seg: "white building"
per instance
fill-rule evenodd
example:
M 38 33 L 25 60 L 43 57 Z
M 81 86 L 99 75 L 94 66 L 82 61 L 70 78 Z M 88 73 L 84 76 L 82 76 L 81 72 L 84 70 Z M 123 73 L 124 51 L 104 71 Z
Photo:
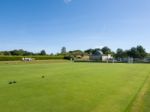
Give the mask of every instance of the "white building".
M 107 61 L 113 59 L 113 57 L 109 54 L 107 55 L 102 55 L 102 61 Z
M 94 53 L 90 55 L 90 60 L 97 61 L 105 61 L 112 60 L 114 58 L 110 55 L 112 54 L 105 55 L 100 51 L 99 50 Z

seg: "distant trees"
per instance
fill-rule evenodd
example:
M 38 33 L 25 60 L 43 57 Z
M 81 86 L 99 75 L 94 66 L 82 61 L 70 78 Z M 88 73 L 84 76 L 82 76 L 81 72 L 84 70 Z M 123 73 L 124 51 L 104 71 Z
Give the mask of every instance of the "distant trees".
M 138 58 L 143 58 L 147 56 L 147 54 L 144 48 L 140 45 L 136 47 L 132 47 L 131 49 L 123 51 L 123 50 L 119 48 L 120 49 L 117 49 L 115 56 L 117 58 L 129 57 Z
M 146 50 L 142 47 L 144 46 L 139 45 L 136 47 L 132 47 L 132 48 L 128 50 L 124 50 L 120 48 L 117 49 L 116 52 L 113 52 L 110 48 L 106 46 L 101 49 L 89 49 L 84 51 L 85 53 L 92 54 L 93 53 L 97 50 L 101 50 L 103 53 L 104 54 L 106 55 L 109 54 L 113 55 L 115 58 L 123 58 L 128 57 L 139 58 L 143 58 L 147 56 Z
M 135 58 L 144 58 L 147 54 L 144 48 L 140 45 L 136 47 L 133 47 L 129 50 L 127 52 L 128 56 Z
M 90 54 L 97 52 L 95 51 L 100 51 L 104 54 L 111 54 L 112 53 L 110 48 L 109 48 L 105 46 L 106 47 L 101 48 L 103 49 L 98 48 L 85 50 L 84 52 Z
M 5 52 L 1 52 L 1 55 L 10 55 L 12 54 L 8 51 L 3 51 Z
M 41 50 L 40 55 L 46 55 L 46 51 L 45 50 Z
M 6 51 L 2 51 L 1 50 L 0 55 L 8 55 L 6 56 L 11 55 L 20 56 L 24 56 L 33 55 L 33 53 L 32 52 L 24 51 L 23 49 L 19 49 L 19 50 Z
M 0 55 L 13 56 L 25 56 L 38 55 L 46 55 L 46 54 L 45 50 L 43 50 L 39 53 L 35 53 L 23 50 L 24 49 L 20 49 L 18 50 L 4 51 L 0 51 Z
M 84 52 L 80 50 L 75 50 L 73 51 L 69 51 L 69 55 L 70 54 L 74 56 L 78 55 L 82 55 L 83 57 L 84 53 Z
M 21 49 L 17 50 L 10 51 L 11 56 L 12 55 L 21 56 L 25 55 L 25 51 Z
M 61 52 L 61 54 L 66 54 L 67 50 L 66 52 L 66 47 L 62 47 Z
M 125 54 L 123 50 L 124 49 L 118 48 L 116 51 L 115 57 L 117 58 L 121 58 L 125 57 Z
M 101 50 L 103 53 L 104 54 L 109 55 L 107 54 L 111 54 L 111 49 L 106 46 L 101 49 Z
M 139 58 L 143 58 L 147 56 L 148 54 L 146 52 L 145 48 L 142 47 L 144 46 L 139 45 L 138 46 L 130 48 L 131 49 L 125 50 L 124 50 L 120 48 L 117 49 L 116 52 L 113 52 L 110 48 L 106 46 L 101 49 L 90 49 L 83 51 L 86 53 L 91 54 L 95 52 L 96 50 L 100 50 L 104 53 L 102 54 L 106 54 L 104 55 L 110 54 L 112 55 L 116 58 L 123 58 L 128 57 Z
M 102 51 L 102 53 L 107 55 L 108 54 L 112 54 L 112 53 L 111 49 L 106 46 L 102 48 L 103 49 L 98 48 L 85 50 L 84 52 L 90 54 L 95 53 L 93 52 L 100 50 L 98 51 Z
M 144 48 L 140 45 L 141 46 L 137 46 L 138 57 L 141 58 L 146 57 L 144 56 L 148 56 L 147 55 L 145 48 Z
M 97 48 L 95 49 L 88 49 L 84 51 L 85 53 L 90 54 L 91 54 L 97 51 L 97 50 L 101 50 Z
M 71 56 L 71 57 L 73 56 L 74 57 L 78 55 L 78 56 L 81 55 L 79 56 L 89 55 L 94 53 L 98 50 L 102 51 L 104 55 L 106 55 L 110 54 L 114 56 L 116 58 L 123 58 L 128 57 L 139 58 L 143 58 L 147 56 L 149 56 L 150 58 L 150 54 L 146 53 L 145 47 L 144 49 L 143 46 L 139 45 L 138 46 L 130 48 L 131 49 L 125 50 L 124 50 L 120 48 L 117 49 L 116 52 L 113 52 L 110 48 L 106 46 L 101 49 L 100 48 L 90 49 L 84 50 L 86 51 L 78 50 L 68 51 L 67 53 L 66 48 L 67 47 L 62 47 L 61 49 L 61 53 L 53 54 L 52 53 L 49 55 L 54 56 Z M 12 56 L 10 55 L 15 56 L 28 56 L 35 55 L 39 55 L 43 56 L 48 54 L 46 52 L 45 50 L 41 50 L 39 53 L 35 53 L 23 50 L 24 49 L 20 49 L 18 50 L 4 51 L 0 51 L 0 55 L 4 55 L 8 56 L 8 55 Z

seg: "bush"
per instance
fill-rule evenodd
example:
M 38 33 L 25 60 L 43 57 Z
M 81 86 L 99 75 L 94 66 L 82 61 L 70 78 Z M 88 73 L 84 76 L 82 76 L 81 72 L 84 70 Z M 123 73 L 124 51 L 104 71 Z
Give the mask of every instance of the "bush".
M 45 60 L 58 59 L 64 59 L 64 56 L 33 56 L 30 58 L 34 58 L 36 60 Z
M 0 56 L 0 61 L 15 61 L 22 60 L 22 56 Z
M 73 57 L 70 56 L 65 56 L 64 59 L 69 60 Z

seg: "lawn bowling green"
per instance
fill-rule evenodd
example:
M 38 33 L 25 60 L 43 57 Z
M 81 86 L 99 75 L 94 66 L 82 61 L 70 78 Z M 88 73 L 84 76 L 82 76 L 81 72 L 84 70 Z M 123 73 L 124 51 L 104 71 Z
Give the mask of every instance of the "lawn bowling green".
M 89 63 L 74 63 L 66 62 L 62 63 L 56 62 L 58 63 L 52 62 L 54 63 L 35 63 L 31 64 L 23 63 L 6 63 L 0 63 L 0 112 L 131 112 L 134 110 L 133 107 L 138 110 L 141 110 L 141 112 L 150 112 L 147 105 L 150 103 L 147 99 L 150 94 L 146 93 L 146 97 L 139 95 L 141 91 L 149 91 L 150 87 L 144 85 L 148 84 L 148 77 L 150 74 L 150 65 L 146 64 L 111 64 Z M 16 81 L 17 83 L 8 84 L 10 81 Z M 146 90 L 141 89 L 146 86 Z M 138 102 L 137 98 L 142 99 Z M 142 105 L 141 107 L 138 105 Z

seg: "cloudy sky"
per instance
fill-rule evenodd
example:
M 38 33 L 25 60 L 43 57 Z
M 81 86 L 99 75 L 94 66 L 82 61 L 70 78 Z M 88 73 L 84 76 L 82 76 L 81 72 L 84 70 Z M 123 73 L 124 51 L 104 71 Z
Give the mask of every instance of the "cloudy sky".
M 61 47 L 65 45 L 68 50 L 80 49 L 84 50 L 85 49 L 99 47 L 103 46 L 107 46 L 115 50 L 119 48 L 127 49 L 133 46 L 140 45 L 144 46 L 149 53 L 150 51 L 150 44 L 149 46 L 150 38 L 150 0 L 0 0 L 0 50 L 24 49 L 30 51 L 37 52 L 41 50 L 41 49 L 45 49 L 48 53 L 53 52 L 55 53 L 60 51 Z

